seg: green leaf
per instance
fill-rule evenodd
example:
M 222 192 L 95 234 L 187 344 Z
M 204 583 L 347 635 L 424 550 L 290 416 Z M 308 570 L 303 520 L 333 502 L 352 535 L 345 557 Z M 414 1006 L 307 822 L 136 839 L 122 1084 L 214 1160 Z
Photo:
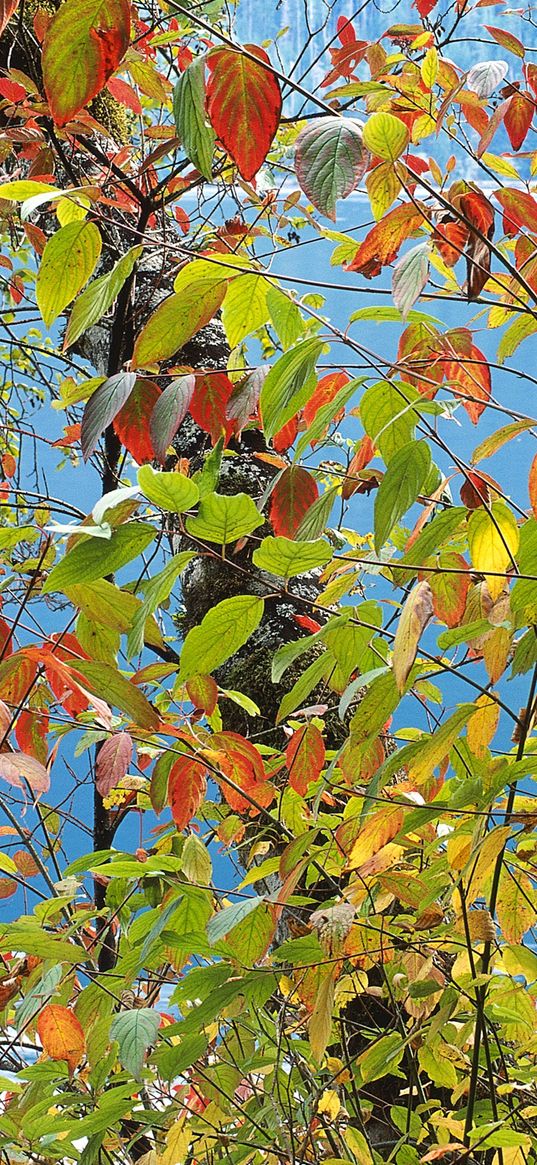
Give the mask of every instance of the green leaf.
M 413 387 L 407 384 L 402 385 L 381 381 L 368 388 L 361 399 L 360 414 L 365 431 L 381 454 L 387 465 L 394 453 L 403 448 L 412 440 L 419 417 L 418 408 L 414 407 L 420 399 L 419 395 Z
M 258 569 L 266 571 L 285 579 L 293 577 L 327 564 L 332 559 L 332 548 L 323 540 L 295 542 L 284 537 L 275 537 L 269 536 L 264 539 L 253 554 L 253 562 Z
M 402 1060 L 405 1045 L 400 1034 L 395 1032 L 382 1037 L 371 1045 L 367 1050 L 360 1055 L 355 1062 L 361 1082 L 365 1084 L 381 1078 L 395 1070 Z
M 194 675 L 211 673 L 244 645 L 258 626 L 263 615 L 264 603 L 262 599 L 251 595 L 242 595 L 223 600 L 210 610 L 199 625 L 188 632 L 181 653 L 179 680 L 185 682 Z
M 114 419 L 128 399 L 136 383 L 136 374 L 132 372 L 120 372 L 110 377 L 96 389 L 86 404 L 83 415 L 81 429 L 81 445 L 85 462 L 91 457 L 96 448 L 101 436 Z
M 319 211 L 335 221 L 337 199 L 346 197 L 355 189 L 365 172 L 368 162 L 368 156 L 363 143 L 361 126 L 354 120 L 333 116 L 315 119 L 300 132 L 296 142 L 295 172 L 302 190 Z
M 208 284 L 201 291 L 199 285 L 193 282 L 191 287 L 171 295 L 165 299 L 151 316 L 137 337 L 131 363 L 132 368 L 148 367 L 171 357 L 194 335 L 211 320 L 221 305 L 225 295 L 226 281 L 222 280 L 219 284 Z
M 325 490 L 310 506 L 299 525 L 296 534 L 297 541 L 315 540 L 323 533 L 328 524 L 333 507 L 338 497 L 338 486 Z
M 137 1079 L 140 1079 L 144 1061 L 148 1049 L 155 1043 L 160 1023 L 160 1014 L 155 1010 L 148 1008 L 140 1008 L 129 1011 L 124 1011 L 114 1016 L 110 1029 L 110 1038 L 117 1041 L 119 1046 L 119 1056 L 122 1066 Z
M 114 303 L 125 282 L 131 274 L 143 251 L 143 246 L 134 246 L 115 265 L 112 270 L 96 279 L 78 298 L 71 312 L 63 343 L 63 351 L 67 350 L 78 338 L 99 321 Z
M 393 269 L 392 292 L 395 305 L 400 310 L 402 318 L 406 322 L 411 309 L 423 290 L 428 280 L 429 272 L 429 243 L 425 242 L 413 247 L 400 258 Z
M 248 494 L 240 493 L 229 496 L 212 493 L 201 499 L 198 515 L 186 519 L 186 527 L 189 533 L 195 537 L 207 541 L 225 545 L 251 533 L 262 524 L 264 520 L 253 500 Z
M 215 134 L 206 118 L 205 103 L 204 62 L 202 57 L 193 60 L 179 78 L 173 93 L 173 109 L 176 128 L 185 152 L 192 163 L 206 179 L 211 180 Z
M 228 284 L 222 310 L 222 320 L 229 344 L 233 350 L 244 338 L 256 331 L 269 320 L 269 312 L 267 302 L 267 283 L 264 275 L 246 274 L 239 276 Z
M 71 586 L 104 578 L 118 570 L 141 554 L 155 536 L 155 530 L 148 525 L 140 522 L 131 522 L 116 529 L 109 540 L 98 540 L 89 538 L 73 547 L 53 569 L 44 584 L 42 593 L 46 594 L 58 590 L 63 591 Z
M 420 533 L 412 546 L 399 562 L 423 565 L 431 555 L 445 546 L 449 546 L 455 534 L 467 517 L 466 508 L 452 506 L 437 514 L 425 527 Z M 397 570 L 394 574 L 396 581 L 400 582 L 407 577 L 407 572 Z
M 207 936 L 212 946 L 224 938 L 245 918 L 264 901 L 260 896 L 253 896 L 223 908 L 211 918 L 207 925 Z
M 173 472 L 154 471 L 150 465 L 144 465 L 138 471 L 138 482 L 145 496 L 154 504 L 164 511 L 175 513 L 182 513 L 192 508 L 199 501 L 199 490 L 196 484 L 184 474 Z
M 285 351 L 302 336 L 305 328 L 305 322 L 297 305 L 292 298 L 275 285 L 269 285 L 267 292 L 267 304 L 270 315 L 270 320 Z
M 93 273 L 101 252 L 102 242 L 98 228 L 94 223 L 85 221 L 75 221 L 61 228 L 48 241 L 44 250 L 36 281 L 36 297 L 38 306 L 46 326 L 49 327 L 75 297 Z
M 35 527 L 24 525 L 25 526 L 0 527 L 0 551 L 12 548 L 22 542 L 34 542 L 39 536 L 39 530 Z
M 334 665 L 327 653 L 317 657 L 305 670 L 295 683 L 292 688 L 283 698 L 279 706 L 276 723 L 280 723 L 298 708 L 302 706 L 316 686 L 326 679 Z
M 155 610 L 158 606 L 167 600 L 178 577 L 194 556 L 192 552 L 184 551 L 172 557 L 160 572 L 143 585 L 144 598 L 132 620 L 127 639 L 127 651 L 128 659 L 137 654 L 143 649 L 147 619 Z
M 349 322 L 365 321 L 369 321 L 377 323 L 388 322 L 395 322 L 399 323 L 403 320 L 401 313 L 397 308 L 388 306 L 379 305 L 377 306 L 366 307 L 352 312 L 349 318 Z M 434 325 L 441 325 L 442 321 L 432 315 L 417 310 L 408 312 L 407 323 L 420 323 Z
M 155 730 L 159 723 L 159 716 L 140 689 L 111 665 L 90 660 L 77 660 L 73 668 L 83 676 L 87 686 L 95 695 L 105 699 L 107 703 L 118 708 L 132 718 L 136 725 L 149 731 Z
M 387 161 L 396 161 L 405 150 L 409 142 L 409 133 L 405 124 L 392 114 L 385 112 L 377 112 L 370 117 L 363 128 L 363 140 L 366 147 L 373 155 Z
M 314 391 L 315 385 L 314 371 L 316 362 L 323 348 L 323 342 L 317 339 L 308 339 L 299 343 L 292 349 L 279 358 L 270 370 L 261 390 L 260 407 L 265 435 L 268 441 L 302 408 Z
M 522 341 L 532 335 L 537 331 L 537 321 L 533 315 L 526 315 L 521 312 L 517 317 L 506 329 L 502 336 L 498 345 L 497 358 L 499 364 L 503 364 L 505 360 L 513 355 Z
M 0 951 L 7 951 L 19 950 L 43 959 L 74 964 L 80 963 L 84 964 L 87 960 L 87 954 L 84 948 L 43 930 L 35 919 L 22 917 L 16 921 L 0 924 Z
M 382 480 L 375 499 L 375 548 L 378 553 L 385 544 L 397 522 L 415 502 L 426 480 L 431 467 L 431 453 L 428 445 L 424 440 L 410 443 L 394 455 Z

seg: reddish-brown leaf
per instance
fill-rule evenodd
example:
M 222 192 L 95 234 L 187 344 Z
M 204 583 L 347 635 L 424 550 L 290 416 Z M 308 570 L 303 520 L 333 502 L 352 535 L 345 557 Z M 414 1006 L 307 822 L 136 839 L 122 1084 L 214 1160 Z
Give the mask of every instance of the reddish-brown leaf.
M 98 750 L 96 764 L 96 785 L 101 796 L 107 796 L 111 790 L 116 788 L 127 772 L 132 758 L 133 744 L 131 736 L 124 731 L 113 735 L 102 743 Z
M 218 699 L 218 687 L 212 676 L 203 674 L 192 677 L 186 684 L 186 687 L 189 698 L 196 709 L 202 711 L 208 715 L 212 715 L 216 707 Z
M 347 270 L 361 272 L 367 279 L 378 275 L 383 266 L 390 264 L 396 258 L 403 243 L 409 238 L 417 234 L 427 217 L 426 208 L 421 209 L 413 203 L 404 203 L 390 211 L 371 229 L 359 247 L 353 259 L 348 265 Z
M 194 758 L 186 757 L 180 757 L 173 765 L 170 772 L 168 783 L 168 799 L 174 821 L 178 830 L 183 830 L 190 822 L 202 804 L 205 795 L 207 771 L 205 765 Z
M 37 1032 L 45 1052 L 51 1059 L 66 1061 L 71 1074 L 84 1057 L 85 1049 L 85 1038 L 83 1029 L 78 1019 L 71 1010 L 58 1004 L 47 1004 L 40 1013 L 37 1022 Z
M 298 466 L 292 466 L 284 471 L 277 482 L 270 499 L 269 517 L 276 535 L 282 535 L 289 538 L 294 537 L 306 513 L 318 496 L 318 488 L 314 478 L 307 470 Z
M 289 774 L 289 782 L 291 786 L 299 795 L 304 796 L 310 783 L 317 780 L 324 766 L 325 760 L 325 747 L 323 737 L 317 725 L 310 723 L 298 729 L 293 735 L 286 748 L 286 763 Z
M 433 243 L 440 254 L 445 264 L 449 267 L 455 266 L 463 254 L 468 238 L 468 228 L 457 219 L 450 216 L 448 212 L 444 212 L 438 218 L 436 227 L 432 236 Z
M 513 150 L 518 151 L 522 146 L 533 121 L 534 103 L 532 97 L 527 91 L 513 93 L 504 116 L 504 124 Z
M 218 48 L 211 51 L 208 56 L 209 78 L 207 84 L 207 112 L 214 130 L 246 181 L 253 179 L 264 162 L 278 128 L 282 102 L 279 83 L 270 68 L 265 68 L 261 62 L 271 65 L 264 49 L 251 45 L 244 45 L 246 51 L 259 59 L 259 63 L 243 52 L 228 48 Z
M 491 394 L 491 379 L 489 366 L 484 354 L 472 343 L 468 360 L 460 359 L 444 361 L 444 373 L 446 380 L 450 382 L 451 390 L 455 396 L 460 396 L 464 407 L 472 423 L 476 424 L 484 410 Z
M 128 48 L 130 37 L 130 0 L 64 0 L 47 29 L 43 45 L 42 62 L 44 86 L 51 113 L 57 125 L 63 126 L 103 89 Z
M 153 460 L 155 456 L 150 433 L 150 419 L 154 408 L 161 394 L 161 390 L 153 381 L 139 377 L 134 387 L 124 405 L 116 415 L 113 422 L 114 431 L 122 444 L 140 465 Z
M 537 454 L 533 460 L 530 468 L 528 485 L 530 501 L 534 516 L 537 518 Z
M 522 59 L 525 55 L 525 50 L 523 44 L 514 34 L 507 30 L 485 25 L 486 30 L 500 46 Z
M 223 795 L 230 808 L 239 813 L 248 812 L 252 815 L 256 815 L 261 807 L 266 807 L 273 800 L 275 793 L 273 786 L 267 779 L 261 756 L 253 744 L 239 734 L 231 732 L 220 732 L 213 735 L 211 739 L 211 747 L 217 751 L 216 764 L 222 774 L 220 782 Z
M 215 443 L 224 435 L 227 441 L 234 427 L 234 422 L 227 418 L 227 403 L 233 391 L 233 384 L 225 373 L 211 373 L 206 375 L 196 377 L 196 382 L 190 405 L 191 416 L 204 431 L 210 434 L 212 439 Z
M 511 237 L 516 236 L 521 228 L 532 233 L 537 232 L 537 202 L 533 196 L 525 191 L 512 188 L 505 188 L 494 193 L 503 210 L 503 227 L 505 234 Z
M 9 21 L 19 6 L 19 0 L 0 0 L 0 35 L 1 35 Z
M 467 475 L 460 491 L 461 500 L 466 507 L 471 510 L 483 505 L 487 506 L 496 499 L 501 492 L 500 486 L 488 475 L 484 473 L 475 471 L 470 471 Z
M 15 736 L 18 744 L 22 751 L 32 756 L 43 764 L 46 763 L 48 752 L 46 739 L 49 725 L 49 716 L 40 709 L 23 709 L 18 717 L 15 728 Z

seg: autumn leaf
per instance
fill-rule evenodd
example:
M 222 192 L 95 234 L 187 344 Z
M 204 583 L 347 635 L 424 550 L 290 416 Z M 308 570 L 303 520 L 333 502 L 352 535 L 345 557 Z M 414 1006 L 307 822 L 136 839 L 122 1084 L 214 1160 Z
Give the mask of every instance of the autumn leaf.
M 188 825 L 202 804 L 206 789 L 207 770 L 205 765 L 194 758 L 186 756 L 178 758 L 173 764 L 168 779 L 168 800 L 176 827 L 180 832 Z
M 505 585 L 505 573 L 511 567 L 519 545 L 519 532 L 515 517 L 512 512 L 504 502 L 495 502 L 488 511 L 481 507 L 473 511 L 468 521 L 468 540 L 472 564 L 476 570 L 482 572 L 487 580 L 489 590 L 493 600 L 500 595 Z
M 317 780 L 324 766 L 325 758 L 325 747 L 322 735 L 316 724 L 310 723 L 297 730 L 293 735 L 286 748 L 286 763 L 289 774 L 289 782 L 292 788 L 302 796 L 306 794 L 309 784 Z
M 156 459 L 162 464 L 165 463 L 167 451 L 188 411 L 195 387 L 196 381 L 192 374 L 175 379 L 167 386 L 156 400 L 150 417 L 150 436 Z
M 468 745 L 472 753 L 479 759 L 483 759 L 486 755 L 488 746 L 494 737 L 499 720 L 500 708 L 498 702 L 486 693 L 476 699 L 476 712 L 470 717 L 467 727 L 467 735 Z
M 205 432 L 209 433 L 214 443 L 223 435 L 228 436 L 233 429 L 234 425 L 227 415 L 227 405 L 233 391 L 233 385 L 226 373 L 209 373 L 203 376 L 196 376 L 195 385 L 190 404 L 190 414 L 196 422 Z
M 107 796 L 110 791 L 118 786 L 128 771 L 132 756 L 133 748 L 132 739 L 128 733 L 120 732 L 114 734 L 102 743 L 98 750 L 96 760 L 96 783 L 98 791 L 102 797 Z
M 161 394 L 159 387 L 153 381 L 139 377 L 126 401 L 114 418 L 113 423 L 114 431 L 122 444 L 132 456 L 139 466 L 153 459 L 155 455 L 151 438 L 149 421 L 155 409 Z
M 394 641 L 392 663 L 394 675 L 399 693 L 403 692 L 416 657 L 420 637 L 433 615 L 432 591 L 427 581 L 422 581 L 411 591 L 403 606 Z
M 230 48 L 212 49 L 207 58 L 209 77 L 206 88 L 208 116 L 215 132 L 247 182 L 253 179 L 264 162 L 278 128 L 281 110 L 281 95 L 278 80 L 270 68 L 265 68 L 260 62 L 271 65 L 265 50 L 250 44 L 243 47 L 250 54 Z
M 534 100 L 528 92 L 519 91 L 510 98 L 509 104 L 503 118 L 505 127 L 513 150 L 517 151 L 522 147 L 533 120 L 534 106 Z
M 429 274 L 429 243 L 423 243 L 413 248 L 398 260 L 394 268 L 392 282 L 392 292 L 395 305 L 401 312 L 403 320 L 407 319 L 410 310 L 421 294 L 428 280 Z
M 34 757 L 23 753 L 8 752 L 0 754 L 0 778 L 24 791 L 28 785 L 36 798 L 47 791 L 50 786 L 50 775 L 44 765 Z
M 537 453 L 532 461 L 529 474 L 528 485 L 530 501 L 534 516 L 537 518 Z
M 464 407 L 472 423 L 476 424 L 484 411 L 491 394 L 491 381 L 490 368 L 484 354 L 472 343 L 466 359 L 462 356 L 452 360 L 445 360 L 443 365 L 444 375 L 455 396 L 460 396 Z
M 130 0 L 65 0 L 49 25 L 43 46 L 42 63 L 45 91 L 53 118 L 58 126 L 63 126 L 100 92 L 126 52 L 130 37 Z
M 2 34 L 9 21 L 18 8 L 19 0 L 0 0 L 0 35 Z
M 367 278 L 371 278 L 379 274 L 383 266 L 390 264 L 396 258 L 403 243 L 417 233 L 427 218 L 425 207 L 422 214 L 418 204 L 410 203 L 403 203 L 387 213 L 369 232 L 358 248 L 354 257 L 346 268 L 350 271 L 359 271 Z
M 294 466 L 284 470 L 276 483 L 270 499 L 269 515 L 275 534 L 290 538 L 294 537 L 306 513 L 318 496 L 318 488 L 314 478 L 307 470 L 299 466 Z
M 37 1032 L 45 1053 L 52 1059 L 66 1061 L 71 1075 L 81 1061 L 85 1052 L 85 1039 L 84 1032 L 79 1020 L 69 1008 L 58 1004 L 47 1004 L 40 1013 L 37 1020 Z

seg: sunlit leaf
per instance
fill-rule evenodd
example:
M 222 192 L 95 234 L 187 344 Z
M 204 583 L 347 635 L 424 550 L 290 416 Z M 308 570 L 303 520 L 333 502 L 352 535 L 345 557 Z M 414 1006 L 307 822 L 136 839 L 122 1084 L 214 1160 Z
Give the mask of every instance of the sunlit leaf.
M 71 1074 L 85 1055 L 85 1038 L 83 1029 L 78 1019 L 70 1009 L 58 1004 L 49 1003 L 41 1011 L 37 1020 L 37 1031 L 46 1055 L 55 1060 L 64 1060 L 67 1064 Z
M 204 63 L 201 58 L 196 58 L 188 66 L 179 78 L 173 93 L 173 108 L 177 132 L 186 153 L 194 165 L 207 179 L 211 179 L 215 135 L 206 118 L 205 107 Z
M 65 0 L 56 13 L 47 30 L 43 47 L 42 64 L 45 90 L 53 118 L 57 125 L 63 126 L 76 114 L 103 88 L 125 53 L 130 40 L 130 0 Z
M 261 62 L 271 65 L 264 49 L 254 45 L 244 45 L 249 54 L 230 48 L 214 48 L 207 57 L 209 76 L 207 84 L 207 113 L 216 134 L 236 164 L 243 178 L 249 181 L 253 179 L 264 162 L 279 124 L 281 108 L 281 95 L 278 80 L 270 68 L 265 68 Z
M 100 233 L 94 222 L 78 221 L 67 224 L 51 236 L 44 250 L 38 272 L 36 283 L 36 294 L 37 302 L 45 323 L 49 327 L 75 297 L 93 273 L 101 252 L 102 243 Z
M 258 626 L 263 615 L 264 603 L 262 599 L 247 595 L 238 595 L 216 604 L 207 614 L 199 625 L 188 632 L 181 652 L 180 679 L 184 682 L 197 674 L 209 674 L 243 646 Z

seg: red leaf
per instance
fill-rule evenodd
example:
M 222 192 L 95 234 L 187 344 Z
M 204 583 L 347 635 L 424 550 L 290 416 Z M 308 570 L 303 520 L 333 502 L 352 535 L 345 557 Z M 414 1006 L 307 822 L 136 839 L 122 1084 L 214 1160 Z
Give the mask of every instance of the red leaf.
M 517 92 L 511 98 L 504 116 L 504 124 L 513 150 L 519 150 L 522 146 L 533 121 L 534 104 L 533 100 L 528 92 Z
M 436 5 L 437 0 L 414 0 L 414 4 L 421 18 L 424 19 L 429 16 L 429 15 Z
M 114 431 L 121 442 L 139 465 L 154 460 L 155 454 L 150 433 L 150 419 L 156 404 L 160 397 L 161 391 L 153 381 L 143 378 L 138 378 L 134 387 L 125 403 L 115 417 L 113 423 Z
M 353 259 L 348 265 L 346 269 L 350 271 L 360 271 L 367 279 L 378 275 L 382 267 L 391 263 L 396 258 L 403 243 L 409 238 L 417 233 L 427 217 L 425 211 L 421 213 L 420 209 L 412 203 L 404 203 L 390 211 L 370 230 L 359 247 Z
M 506 235 L 514 237 L 521 228 L 532 233 L 537 232 L 537 202 L 532 195 L 524 191 L 512 188 L 506 188 L 499 191 L 495 191 L 494 195 L 501 205 L 503 210 L 503 228 Z
M 439 220 L 432 236 L 433 241 L 445 264 L 450 267 L 455 266 L 462 256 L 468 237 L 468 230 L 466 226 L 456 219 L 447 218 Z
M 0 0 L 0 35 L 1 35 L 9 21 L 17 9 L 19 4 L 19 0 Z
M 46 740 L 49 724 L 49 717 L 40 710 L 24 709 L 18 716 L 15 728 L 15 736 L 18 744 L 22 751 L 44 764 L 46 763 L 48 752 Z
M 225 373 L 211 373 L 203 376 L 197 376 L 195 386 L 190 405 L 191 416 L 204 431 L 210 434 L 215 444 L 223 434 L 227 440 L 235 424 L 227 418 L 227 403 L 233 391 L 233 384 Z
M 489 506 L 492 501 L 496 499 L 501 490 L 497 483 L 485 473 L 474 471 L 468 473 L 460 491 L 461 500 L 466 507 L 472 510 L 482 506 Z
M 321 629 L 321 624 L 308 616 L 294 614 L 293 617 L 293 621 L 301 628 L 312 633 L 315 633 Z
M 294 442 L 298 433 L 298 425 L 299 421 L 298 414 L 296 414 L 273 437 L 272 442 L 273 447 L 277 453 L 284 453 Z
M 322 735 L 318 727 L 310 723 L 297 730 L 293 735 L 286 748 L 286 763 L 289 774 L 289 782 L 291 786 L 299 795 L 304 796 L 310 783 L 317 780 L 324 766 L 325 760 L 325 747 Z
M 190 822 L 195 815 L 203 801 L 206 789 L 206 769 L 203 763 L 194 758 L 182 757 L 173 763 L 170 773 L 168 783 L 168 799 L 175 824 L 178 830 L 183 830 Z
M 446 380 L 451 382 L 451 389 L 455 396 L 459 395 L 464 398 L 462 403 L 472 423 L 476 424 L 484 410 L 491 394 L 491 380 L 489 366 L 484 354 L 472 343 L 468 361 L 460 359 L 444 362 L 444 373 Z
M 113 77 L 108 81 L 107 88 L 111 94 L 117 101 L 125 106 L 137 115 L 142 114 L 142 107 L 138 97 L 132 86 L 122 79 L 118 77 Z
M 96 784 L 98 792 L 104 797 L 113 789 L 117 787 L 127 772 L 132 758 L 133 743 L 129 733 L 121 732 L 113 735 L 101 744 L 98 750 L 96 765 Z
M 26 89 L 22 85 L 7 78 L 0 78 L 0 95 L 12 103 L 16 103 L 26 98 Z
M 12 634 L 12 629 L 8 623 L 2 618 L 0 618 L 0 658 L 3 659 L 12 654 L 13 649 Z
M 303 417 L 307 427 L 311 424 L 320 408 L 330 403 L 341 389 L 351 380 L 346 372 L 333 372 L 326 375 L 319 380 L 313 394 L 304 407 Z M 333 421 L 339 421 L 345 413 L 342 408 Z
M 246 181 L 253 179 L 264 162 L 278 128 L 282 102 L 279 84 L 273 73 L 240 51 L 228 48 L 218 48 L 211 51 L 208 57 L 209 77 L 207 84 L 207 112 L 214 130 Z M 246 44 L 247 51 L 269 64 L 269 58 L 262 48 Z
M 318 496 L 318 488 L 315 480 L 309 472 L 301 467 L 294 466 L 285 470 L 277 482 L 271 496 L 270 502 L 269 515 L 275 534 L 290 538 L 294 537 L 306 513 Z
M 63 126 L 103 89 L 108 79 L 117 67 L 128 48 L 130 37 L 130 0 L 64 0 L 47 29 L 43 45 L 42 62 L 44 86 L 51 113 L 57 125 Z
M 242 813 L 248 811 L 254 815 L 259 811 L 258 807 L 266 807 L 273 800 L 275 793 L 273 786 L 268 781 L 261 757 L 254 745 L 238 734 L 231 732 L 220 732 L 213 735 L 210 746 L 218 752 L 218 765 L 225 779 L 221 779 L 221 789 L 228 805 L 236 812 Z M 242 797 L 240 792 L 230 786 L 229 780 L 247 795 Z
M 38 661 L 32 658 L 23 650 L 10 656 L 8 661 L 5 657 L 0 666 L 5 673 L 2 677 L 0 685 L 0 696 L 5 703 L 16 707 L 25 700 L 34 683 L 37 671 Z
M 355 43 L 357 38 L 352 22 L 346 16 L 339 16 L 336 24 L 337 31 L 341 44 L 348 45 Z

